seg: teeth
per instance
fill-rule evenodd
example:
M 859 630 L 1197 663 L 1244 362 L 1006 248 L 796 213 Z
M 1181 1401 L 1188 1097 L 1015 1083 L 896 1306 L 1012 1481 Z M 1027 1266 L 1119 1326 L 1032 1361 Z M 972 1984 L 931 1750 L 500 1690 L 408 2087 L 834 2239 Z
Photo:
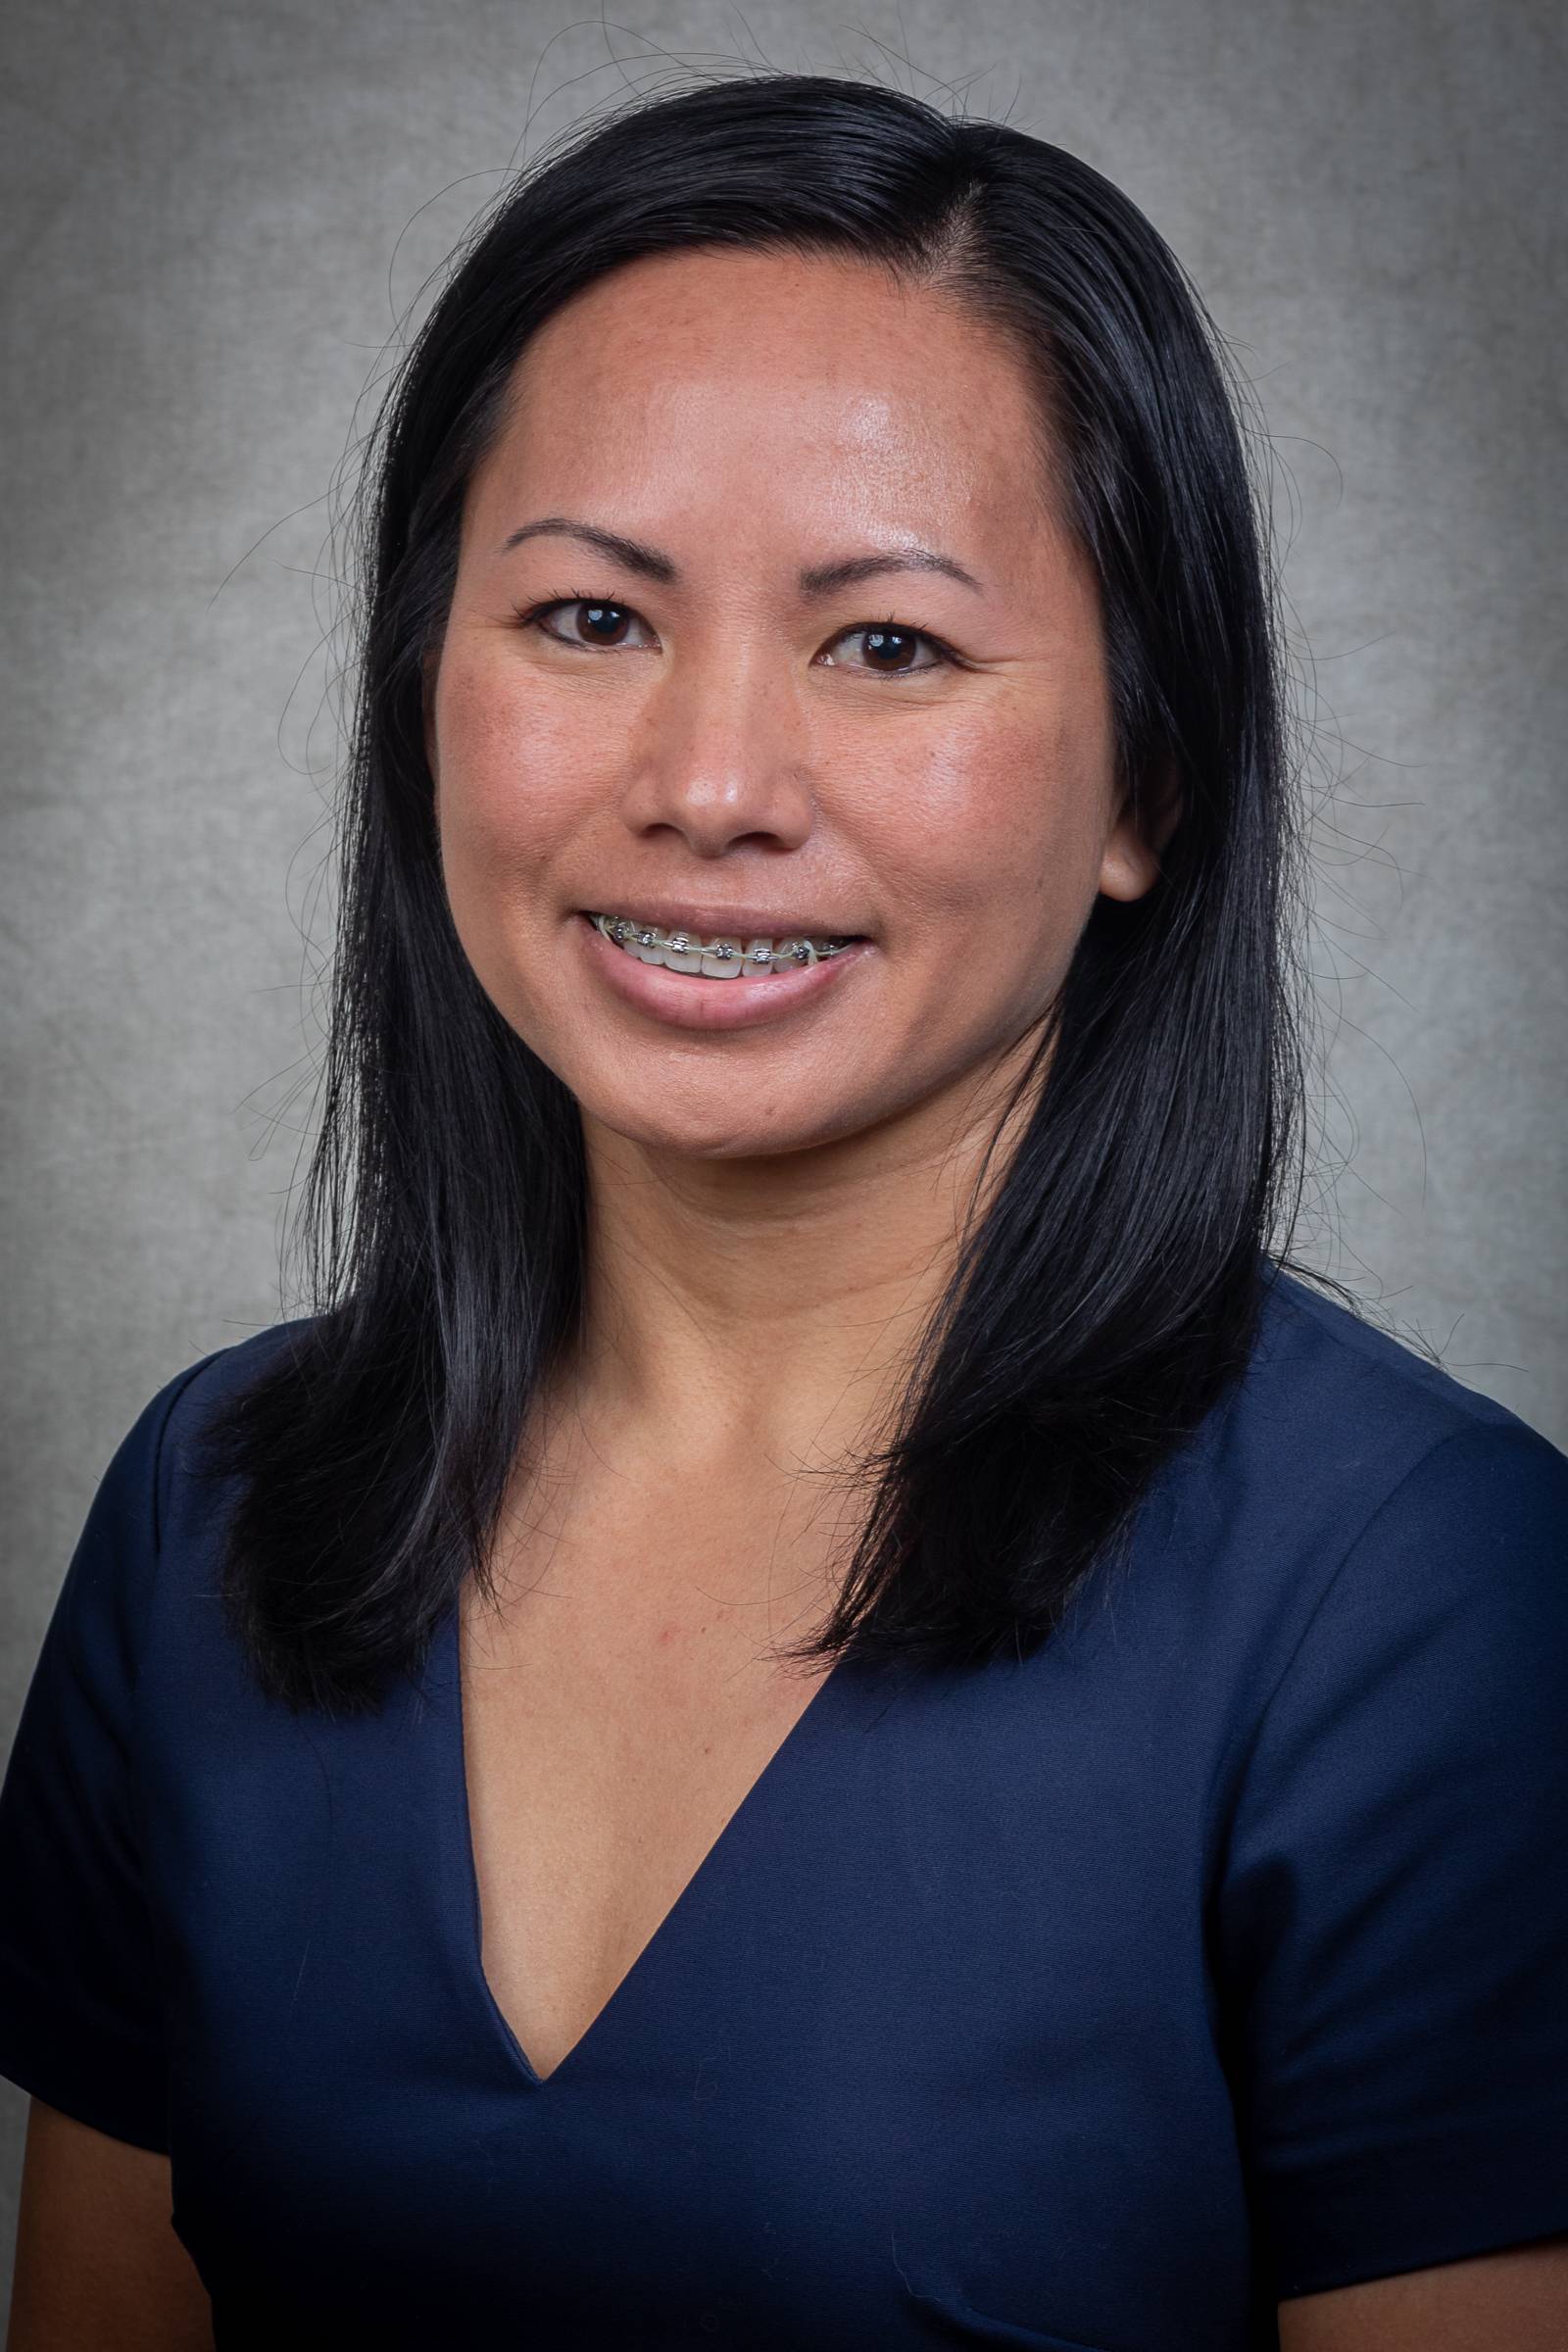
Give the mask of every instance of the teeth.
M 665 934 L 656 926 L 639 923 L 628 917 L 612 917 L 596 912 L 591 918 L 604 937 L 646 963 L 716 979 L 763 977 L 780 970 L 806 968 L 840 952 L 848 941 L 825 939 L 816 942 L 803 935 L 792 935 L 776 942 L 762 936 L 743 941 L 738 935 L 718 935 L 707 940 L 678 929 Z
M 697 973 L 702 969 L 702 943 L 692 941 L 685 932 L 677 930 L 664 939 L 662 950 L 662 959 L 666 968 L 683 973 Z

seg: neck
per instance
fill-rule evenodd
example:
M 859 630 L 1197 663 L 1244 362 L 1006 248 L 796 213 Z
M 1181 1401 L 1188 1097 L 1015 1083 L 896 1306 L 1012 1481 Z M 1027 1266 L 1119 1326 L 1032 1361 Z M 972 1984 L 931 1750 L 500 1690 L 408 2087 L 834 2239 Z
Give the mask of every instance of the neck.
M 589 1189 L 586 1307 L 582 1342 L 564 1381 L 575 1412 L 624 1445 L 644 1436 L 662 1458 L 704 1467 L 767 1461 L 782 1470 L 838 1463 L 881 1434 L 903 1392 L 914 1348 L 953 1272 L 967 1223 L 983 1212 L 1016 1141 L 1028 1105 L 1012 1113 L 981 1177 L 1011 1065 L 985 1085 L 932 1102 L 865 1133 L 779 1156 L 702 1160 L 633 1143 L 583 1114 Z

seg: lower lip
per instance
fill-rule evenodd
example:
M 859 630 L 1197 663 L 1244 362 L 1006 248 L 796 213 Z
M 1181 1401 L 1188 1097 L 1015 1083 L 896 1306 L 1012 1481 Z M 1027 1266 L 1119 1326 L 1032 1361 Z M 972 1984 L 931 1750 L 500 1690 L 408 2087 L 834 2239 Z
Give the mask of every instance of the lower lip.
M 759 1026 L 787 1016 L 820 999 L 840 981 L 846 969 L 862 962 L 872 943 L 859 940 L 824 960 L 763 977 L 718 980 L 645 963 L 606 938 L 585 913 L 572 918 L 591 967 L 621 1001 L 666 1025 L 690 1031 L 725 1031 Z

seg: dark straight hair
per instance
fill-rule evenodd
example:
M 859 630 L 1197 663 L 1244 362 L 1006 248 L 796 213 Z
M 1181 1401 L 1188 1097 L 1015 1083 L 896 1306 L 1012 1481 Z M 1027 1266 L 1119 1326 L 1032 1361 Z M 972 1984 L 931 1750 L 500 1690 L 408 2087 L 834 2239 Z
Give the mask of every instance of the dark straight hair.
M 231 1487 L 222 1582 L 226 1615 L 265 1690 L 294 1709 L 373 1712 L 397 1672 L 417 1669 L 470 1572 L 489 1594 L 486 1558 L 539 1378 L 581 1326 L 586 1166 L 576 1101 L 484 995 L 457 940 L 442 883 L 423 724 L 424 671 L 450 608 L 466 484 L 501 423 L 514 368 L 536 329 L 575 294 L 625 263 L 685 248 L 729 247 L 857 259 L 949 297 L 1006 333 L 1039 392 L 1041 495 L 1052 486 L 1097 575 L 1122 786 L 1141 808 L 1172 771 L 1183 809 L 1152 891 L 1133 904 L 1098 899 L 1011 1105 L 1040 1077 L 985 1210 L 964 1236 L 888 1442 L 858 1459 L 868 1503 L 830 1616 L 788 1656 L 962 1667 L 1038 1648 L 1092 1570 L 1122 1555 L 1150 1479 L 1241 1372 L 1301 1199 L 1302 991 L 1294 928 L 1299 850 L 1267 525 L 1228 357 L 1181 265 L 1131 201 L 1082 160 L 1029 135 L 852 79 L 767 73 L 685 89 L 592 122 L 516 178 L 469 235 L 381 404 L 351 516 L 360 576 L 355 710 L 339 813 L 340 913 L 319 1133 L 299 1206 L 313 1296 L 256 1377 L 209 1417 L 210 1464 Z

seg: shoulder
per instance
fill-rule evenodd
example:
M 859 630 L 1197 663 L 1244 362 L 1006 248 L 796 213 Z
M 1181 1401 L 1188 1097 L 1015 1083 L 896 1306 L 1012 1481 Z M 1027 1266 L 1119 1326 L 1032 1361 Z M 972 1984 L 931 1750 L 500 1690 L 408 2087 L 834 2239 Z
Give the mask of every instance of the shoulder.
M 265 1375 L 290 1356 L 318 1363 L 313 1343 L 319 1339 L 325 1319 L 318 1315 L 280 1320 L 207 1353 L 175 1374 L 143 1411 L 157 1420 L 162 1476 L 167 1481 L 199 1466 L 204 1443 L 224 1407 L 235 1402 Z
M 1245 1751 L 1269 1697 L 1283 1687 L 1358 1683 L 1370 1660 L 1406 1655 L 1423 1643 L 1468 1635 L 1450 1653 L 1478 1699 L 1516 1672 L 1533 1678 L 1561 1671 L 1568 1619 L 1568 1457 L 1520 1418 L 1294 1277 L 1266 1267 L 1269 1280 L 1253 1348 L 1241 1376 L 1157 1475 L 1147 1495 L 1124 1577 L 1106 1580 L 1104 1608 L 1084 1604 L 1083 1622 L 1138 1629 L 1157 1671 L 1180 1671 L 1192 1705 L 1223 1747 Z
M 1246 1372 L 1203 1429 L 1187 1462 L 1201 1507 L 1302 1564 L 1309 1558 L 1331 1567 L 1366 1537 L 1444 1510 L 1455 1515 L 1452 1533 L 1472 1538 L 1500 1523 L 1531 1524 L 1568 1540 L 1568 1457 L 1522 1418 L 1298 1279 L 1270 1266 L 1254 1348 Z
M 161 1451 L 177 1456 L 198 1442 L 205 1422 L 220 1407 L 239 1395 L 289 1352 L 305 1353 L 321 1329 L 323 1318 L 307 1316 L 278 1321 L 212 1350 L 184 1366 L 166 1383 L 143 1412 L 150 1415 L 162 1408 Z
M 55 1604 L 55 1642 L 69 1659 L 94 1653 L 121 1674 L 132 1676 L 172 1552 L 182 1552 L 182 1498 L 190 1489 L 211 1415 L 312 1327 L 308 1317 L 267 1327 L 184 1364 L 158 1387 L 128 1420 L 97 1481 Z
M 1262 1422 L 1300 1424 L 1303 1410 L 1307 1416 L 1303 1435 L 1329 1443 L 1336 1461 L 1348 1466 L 1387 1460 L 1391 1446 L 1406 1448 L 1413 1458 L 1445 1439 L 1485 1430 L 1545 1442 L 1520 1417 L 1494 1399 L 1465 1386 L 1438 1364 L 1292 1274 L 1270 1268 L 1247 1389 L 1249 1410 Z

